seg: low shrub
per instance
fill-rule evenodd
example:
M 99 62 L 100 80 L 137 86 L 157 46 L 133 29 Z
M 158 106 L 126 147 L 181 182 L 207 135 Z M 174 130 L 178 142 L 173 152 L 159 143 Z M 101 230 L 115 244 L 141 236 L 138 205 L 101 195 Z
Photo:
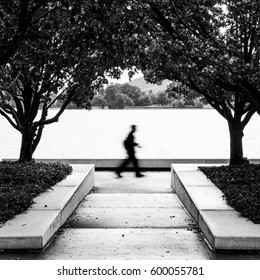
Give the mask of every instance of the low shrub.
M 3 223 L 10 219 L 15 215 L 27 210 L 33 201 L 33 198 L 50 188 L 57 183 L 64 179 L 68 175 L 72 173 L 72 169 L 69 165 L 60 163 L 37 163 L 33 161 L 24 163 L 3 161 L 4 162 L 0 162 L 0 223 Z
M 223 192 L 228 204 L 241 214 L 243 216 L 250 219 L 254 223 L 260 224 L 260 164 L 250 164 L 248 163 L 241 165 L 222 166 L 216 167 L 199 167 L 202 172 Z

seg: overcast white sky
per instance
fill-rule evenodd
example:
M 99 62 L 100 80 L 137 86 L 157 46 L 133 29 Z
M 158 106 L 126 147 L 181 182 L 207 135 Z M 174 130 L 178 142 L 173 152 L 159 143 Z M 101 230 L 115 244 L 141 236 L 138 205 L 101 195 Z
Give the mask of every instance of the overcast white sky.
M 121 76 L 121 78 L 119 80 L 115 79 L 107 78 L 110 84 L 111 83 L 119 83 L 121 84 L 129 82 L 129 79 L 128 72 L 126 69 Z M 140 77 L 143 76 L 141 72 L 139 72 L 133 76 L 132 79 L 132 80 Z

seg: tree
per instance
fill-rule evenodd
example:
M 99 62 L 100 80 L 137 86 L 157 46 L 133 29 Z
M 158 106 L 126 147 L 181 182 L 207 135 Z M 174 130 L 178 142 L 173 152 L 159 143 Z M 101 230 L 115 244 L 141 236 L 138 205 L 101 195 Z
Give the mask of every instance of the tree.
M 94 96 L 92 100 L 92 106 L 93 106 L 101 107 L 103 110 L 106 105 L 107 107 L 107 103 L 103 95 L 99 94 L 98 94 Z
M 169 104 L 170 102 L 169 98 L 168 97 L 168 93 L 164 92 L 166 91 L 160 91 L 162 92 L 158 92 L 157 95 L 157 101 L 159 105 L 164 106 Z
M 153 105 L 154 105 L 158 104 L 157 99 L 157 93 L 151 93 L 149 94 Z
M 118 77 L 118 67 L 124 66 L 117 44 L 112 44 L 111 31 L 112 26 L 107 26 L 107 20 L 109 16 L 109 1 L 107 7 L 108 16 L 102 16 L 103 6 L 105 2 L 99 3 L 95 1 L 82 1 L 78 0 L 57 8 L 45 11 L 44 15 L 27 30 L 23 43 L 9 59 L 7 64 L 2 66 L 0 81 L 0 112 L 10 123 L 16 129 L 21 133 L 22 137 L 19 161 L 30 161 L 40 141 L 44 126 L 57 121 L 70 102 L 81 103 L 91 99 L 93 95 L 93 91 L 106 81 L 105 74 Z M 53 117 L 48 118 L 48 111 L 58 99 L 61 103 L 61 107 Z M 21 1 L 27 3 L 29 1 Z
M 134 104 L 133 100 L 126 95 L 121 93 L 118 93 L 115 98 L 114 102 L 111 104 L 110 102 L 110 107 L 108 108 L 115 109 L 123 109 L 127 107 L 131 107 L 135 105 Z
M 169 84 L 166 90 L 166 94 L 167 93 L 169 97 L 171 97 L 175 99 L 180 99 L 185 98 L 191 100 L 193 100 L 199 96 L 200 96 L 197 92 L 191 89 L 182 83 L 183 82 L 174 81 L 170 84 Z
M 260 16 L 260 2 L 255 0 L 256 1 L 225 1 L 225 5 L 226 11 L 224 19 L 228 27 L 225 31 L 225 37 L 228 38 L 227 44 L 232 44 L 232 50 L 226 55 L 229 62 L 236 71 L 236 79 L 230 80 L 222 76 L 219 77 L 219 83 L 228 89 L 236 87 L 240 94 L 253 105 L 260 115 L 260 84 L 259 80 L 260 76 L 259 68 L 260 50 L 260 45 L 259 41 L 260 35 L 260 24 L 259 20 Z
M 145 106 L 150 106 L 152 105 L 152 101 L 150 95 L 143 93 L 145 94 L 143 94 L 139 97 L 136 105 L 138 106 L 142 106 L 147 107 Z
M 198 100 L 198 99 L 202 99 L 200 94 L 199 94 L 182 83 L 177 81 L 173 81 L 166 89 L 166 93 L 168 93 L 168 97 L 172 99 L 172 103 L 171 103 L 173 107 L 183 107 L 187 106 L 196 107 L 203 107 L 203 103 Z M 203 101 L 206 103 L 208 102 Z
M 168 97 L 168 93 L 167 93 L 164 91 L 159 91 L 161 92 L 153 93 L 150 95 L 152 103 L 155 105 L 158 105 L 163 106 L 168 105 L 170 104 L 172 100 Z
M 0 6 L 0 27 L 1 31 L 0 36 L 0 65 L 5 65 L 8 61 L 16 52 L 22 46 L 28 35 L 28 31 L 41 21 L 45 20 L 50 14 L 55 13 L 59 9 L 67 8 L 68 4 L 66 0 L 61 1 L 45 0 L 14 0 L 12 1 L 1 1 Z
M 121 85 L 120 84 L 117 84 L 113 85 L 108 85 L 106 89 L 105 88 L 105 92 L 104 97 L 106 101 L 109 108 L 112 108 L 117 95 L 120 93 L 120 89 Z
M 133 86 L 129 84 L 126 83 L 122 85 L 121 84 L 120 91 L 121 92 L 126 95 L 133 100 L 134 103 L 137 107 L 138 105 L 138 101 L 139 99 L 142 95 L 141 89 L 137 86 Z
M 137 106 L 147 106 L 150 104 L 149 97 L 143 97 L 143 95 L 140 88 L 136 86 L 134 86 L 127 84 L 117 84 L 113 85 L 108 85 L 105 91 L 105 98 L 107 102 L 109 108 L 118 108 L 117 104 L 121 103 L 120 108 L 126 107 Z M 144 103 L 148 105 L 140 105 L 140 101 L 141 99 L 142 101 L 141 102 L 146 102 Z
M 259 1 L 198 1 L 194 0 L 188 1 L 172 1 L 168 0 L 159 2 L 151 0 L 144 1 L 132 0 L 125 4 L 131 6 L 129 16 L 131 20 L 135 19 L 139 23 L 133 36 L 139 45 L 136 64 L 145 74 L 146 81 L 157 83 L 165 79 L 177 80 L 204 96 L 208 103 L 215 109 L 227 120 L 230 134 L 230 164 L 237 164 L 244 163 L 242 140 L 243 136 L 243 130 L 256 110 L 249 98 L 245 99 L 245 91 L 251 87 L 259 88 L 259 8 Z M 245 80 L 250 84 L 246 87 L 240 84 L 246 85 Z

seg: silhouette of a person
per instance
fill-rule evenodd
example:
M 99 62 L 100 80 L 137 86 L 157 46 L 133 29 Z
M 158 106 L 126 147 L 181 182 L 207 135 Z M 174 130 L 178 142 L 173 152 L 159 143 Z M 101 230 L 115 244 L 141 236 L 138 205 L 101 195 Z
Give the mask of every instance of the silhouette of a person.
M 132 125 L 131 128 L 131 130 L 127 137 L 124 141 L 124 146 L 127 152 L 128 156 L 121 164 L 116 171 L 116 173 L 118 177 L 122 177 L 121 174 L 121 173 L 130 162 L 132 162 L 134 166 L 135 174 L 136 172 L 136 177 L 143 177 L 144 175 L 140 173 L 140 169 L 139 166 L 138 161 L 135 155 L 135 147 L 140 145 L 136 144 L 134 138 L 134 134 L 136 131 L 136 125 Z

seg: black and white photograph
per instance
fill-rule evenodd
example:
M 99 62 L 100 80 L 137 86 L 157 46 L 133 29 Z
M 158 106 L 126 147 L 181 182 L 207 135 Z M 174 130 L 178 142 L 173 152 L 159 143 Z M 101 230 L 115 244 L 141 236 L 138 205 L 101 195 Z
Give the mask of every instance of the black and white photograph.
M 161 279 L 178 276 L 201 279 L 254 277 L 254 271 L 260 264 L 260 0 L 254 0 L 74 0 L 0 0 L 0 266 L 12 273 L 18 273 L 20 264 L 35 266 L 33 261 L 45 268 L 49 279 L 59 279 L 65 276 L 94 279 Z M 21 279 L 34 280 L 24 270 L 18 274 Z M 241 272 L 230 272 L 242 262 Z M 232 265 L 226 268 L 227 260 Z

